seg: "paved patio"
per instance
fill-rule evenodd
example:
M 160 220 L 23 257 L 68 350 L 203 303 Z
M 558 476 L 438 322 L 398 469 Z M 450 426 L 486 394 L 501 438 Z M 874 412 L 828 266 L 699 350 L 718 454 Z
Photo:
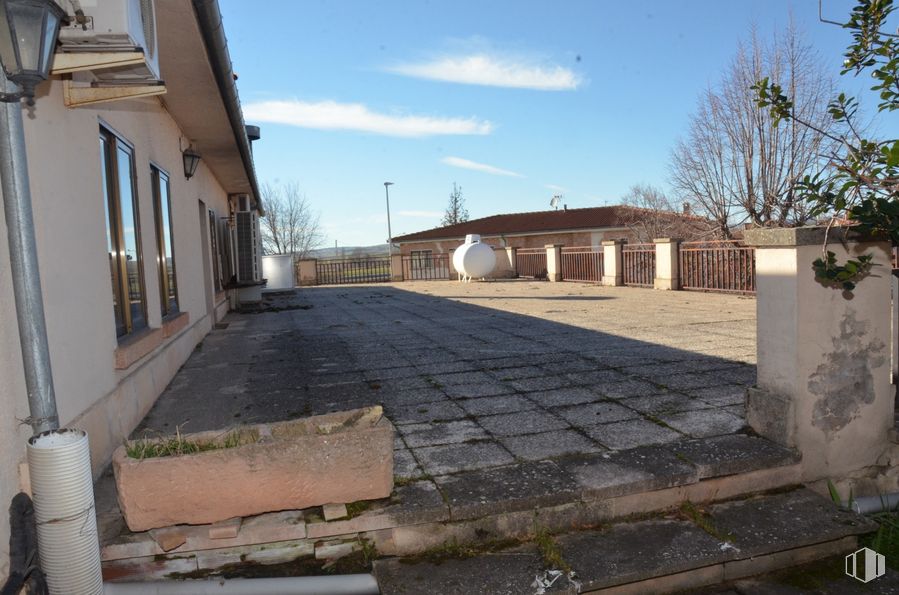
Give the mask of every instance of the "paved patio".
M 755 300 L 746 297 L 561 283 L 513 281 L 486 283 L 427 282 L 310 288 L 269 297 L 264 313 L 229 315 L 226 327 L 210 333 L 135 432 L 191 432 L 380 404 L 398 429 L 395 457 L 398 478 L 432 477 L 578 453 L 594 453 L 736 433 L 744 427 L 743 394 L 755 377 Z

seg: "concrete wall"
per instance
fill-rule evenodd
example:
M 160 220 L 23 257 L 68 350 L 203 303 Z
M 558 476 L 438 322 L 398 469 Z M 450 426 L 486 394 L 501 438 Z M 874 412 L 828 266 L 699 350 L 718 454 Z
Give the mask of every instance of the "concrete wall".
M 630 241 L 636 241 L 633 232 L 625 228 L 605 228 L 607 229 L 587 230 L 570 232 L 535 234 L 513 234 L 501 236 L 496 235 L 482 235 L 481 241 L 497 247 L 534 248 L 541 248 L 548 244 L 558 244 L 566 246 L 598 246 L 603 240 L 620 239 L 626 239 Z M 400 244 L 401 253 L 408 256 L 412 251 L 423 250 L 431 250 L 435 253 L 447 253 L 464 243 L 464 237 L 456 240 L 413 242 Z
M 61 425 L 86 429 L 90 435 L 93 467 L 96 474 L 109 460 L 113 449 L 130 433 L 214 322 L 214 310 L 227 308 L 226 294 L 209 292 L 211 280 L 206 277 L 212 255 L 208 244 L 202 241 L 201 226 L 209 226 L 198 210 L 199 200 L 221 217 L 228 214 L 226 193 L 202 162 L 192 180 L 184 180 L 180 146 L 182 131 L 156 98 L 101 104 L 94 108 L 66 109 L 63 104 L 61 81 L 45 84 L 32 117 L 25 113 L 25 127 L 38 250 L 54 380 Z M 180 310 L 186 315 L 171 334 L 155 344 L 152 350 L 125 369 L 115 369 L 120 344 L 116 337 L 106 241 L 106 215 L 101 183 L 102 167 L 98 136 L 101 122 L 134 146 L 148 323 L 151 330 L 163 327 L 155 261 L 156 243 L 150 173 L 151 162 L 170 174 L 174 246 Z M 28 413 L 8 264 L 0 267 L 0 407 L 6 413 L 0 423 L 0 481 L 0 576 L 5 574 L 8 535 L 6 505 L 19 487 L 17 469 L 24 456 L 24 441 L 30 434 L 29 427 L 19 428 L 14 418 L 24 419 Z M 5 222 L 0 227 L 0 264 L 9 262 Z

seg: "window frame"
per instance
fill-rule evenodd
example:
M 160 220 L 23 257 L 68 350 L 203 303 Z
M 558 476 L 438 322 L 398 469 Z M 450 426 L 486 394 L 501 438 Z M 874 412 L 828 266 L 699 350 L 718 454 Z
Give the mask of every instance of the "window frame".
M 137 170 L 134 146 L 107 127 L 100 124 L 98 137 L 101 142 L 101 165 L 104 169 L 106 185 L 106 225 L 109 236 L 115 245 L 116 257 L 115 265 L 118 271 L 118 283 L 111 279 L 114 301 L 114 318 L 117 338 L 121 340 L 134 332 L 148 327 L 147 301 L 141 237 L 140 204 L 137 186 Z M 118 162 L 118 152 L 122 148 L 130 157 L 131 208 L 134 218 L 134 237 L 136 253 L 136 267 L 139 274 L 138 285 L 141 294 L 140 307 L 141 319 L 135 322 L 132 311 L 127 266 L 127 258 L 123 257 L 125 243 L 122 217 L 121 175 Z M 122 325 L 117 321 L 121 315 Z
M 174 243 L 174 226 L 172 214 L 171 184 L 168 172 L 151 161 L 150 166 L 151 183 L 154 207 L 154 220 L 156 236 L 157 264 L 157 272 L 159 279 L 160 301 L 161 313 L 163 318 L 178 314 L 180 310 L 180 297 L 178 292 L 177 267 L 177 261 Z M 168 228 L 171 245 L 167 247 L 171 250 L 171 277 L 174 281 L 174 297 L 170 297 L 170 286 L 167 262 L 165 255 L 166 250 L 165 233 L 166 223 L 163 219 L 162 202 L 162 187 L 165 183 L 168 220 Z

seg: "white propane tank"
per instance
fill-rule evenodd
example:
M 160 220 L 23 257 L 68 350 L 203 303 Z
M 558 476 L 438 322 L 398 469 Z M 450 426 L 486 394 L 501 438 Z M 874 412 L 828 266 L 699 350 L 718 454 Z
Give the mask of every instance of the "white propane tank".
M 495 255 L 491 246 L 480 243 L 480 234 L 468 234 L 464 244 L 457 248 L 453 256 L 453 264 L 462 277 L 467 279 L 484 277 L 493 271 L 495 264 Z

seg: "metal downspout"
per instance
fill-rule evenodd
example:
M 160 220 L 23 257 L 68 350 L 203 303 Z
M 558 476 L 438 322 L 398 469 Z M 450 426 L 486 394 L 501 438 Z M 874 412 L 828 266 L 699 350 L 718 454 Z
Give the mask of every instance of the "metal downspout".
M 59 425 L 47 336 L 34 227 L 21 105 L 17 103 L 0 103 L 0 188 L 2 192 L 7 230 L 16 313 L 30 414 L 29 422 L 35 434 L 45 431 L 58 429 Z M 15 92 L 19 89 L 8 80 L 0 67 L 0 88 L 7 92 Z

